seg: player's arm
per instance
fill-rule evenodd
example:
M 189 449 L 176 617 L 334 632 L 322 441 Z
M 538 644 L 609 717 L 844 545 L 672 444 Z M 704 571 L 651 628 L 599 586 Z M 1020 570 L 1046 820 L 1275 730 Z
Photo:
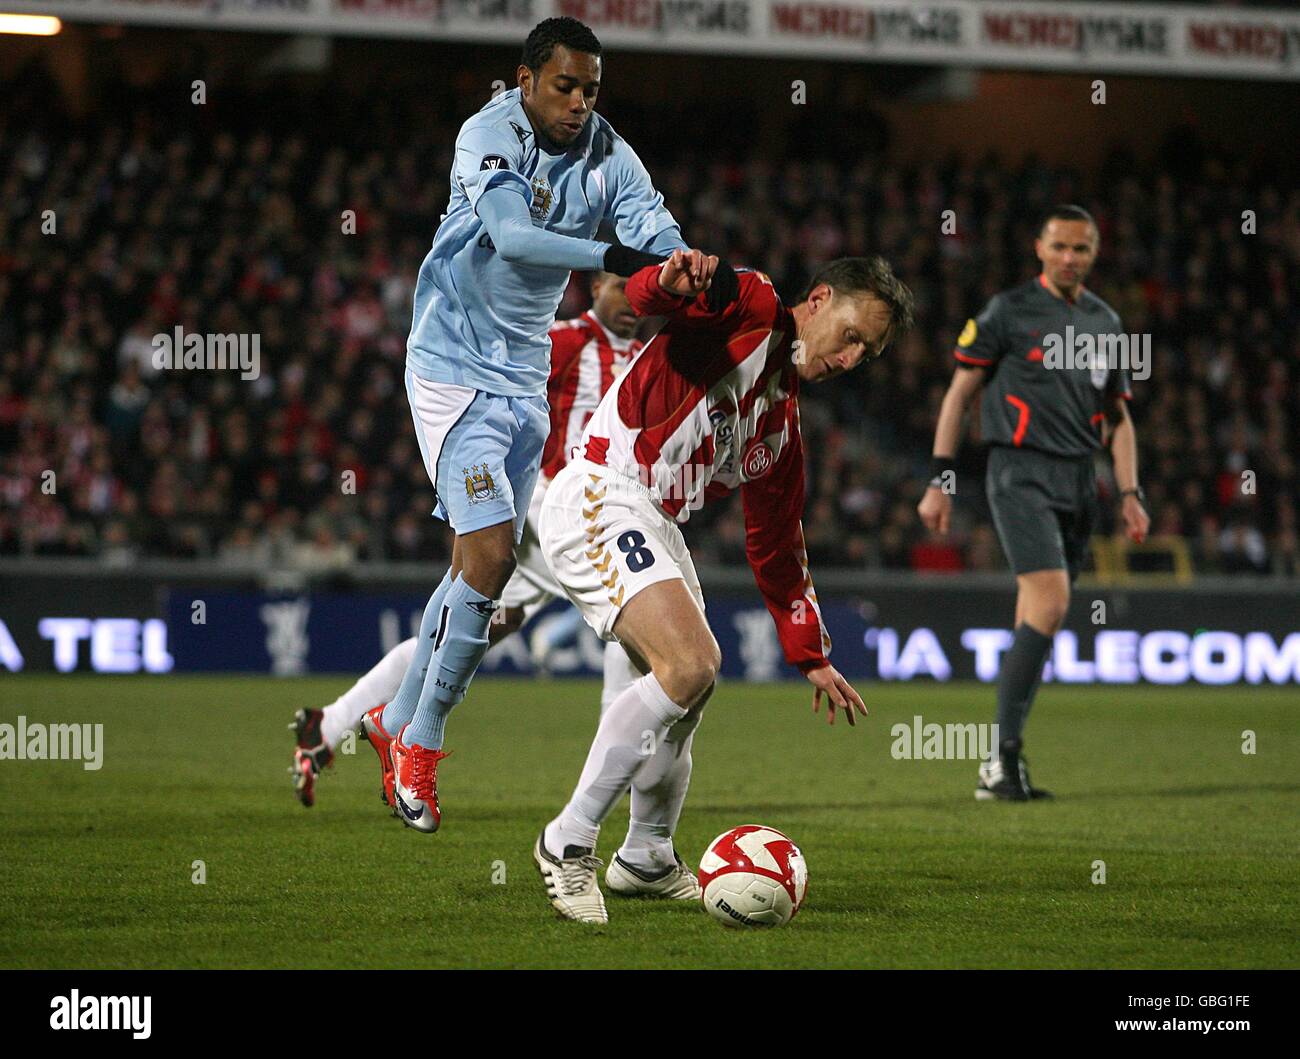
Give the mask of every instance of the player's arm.
M 523 161 L 522 148 L 514 136 L 492 126 L 473 126 L 462 130 L 456 141 L 452 176 L 484 226 L 496 252 L 511 263 L 592 271 L 601 267 L 609 244 L 565 236 L 534 227 L 531 221 L 532 184 L 520 171 Z
M 918 514 L 929 531 L 945 534 L 949 531 L 952 507 L 952 494 L 955 487 L 955 463 L 960 444 L 962 424 L 968 408 L 984 386 L 987 371 L 995 365 L 1000 355 L 999 299 L 994 297 L 977 318 L 966 323 L 953 352 L 957 366 L 940 408 L 933 445 L 930 482 L 918 506 Z
M 503 184 L 486 191 L 478 200 L 476 211 L 500 257 L 513 264 L 591 271 L 603 268 L 606 254 L 611 244 L 561 235 L 532 225 L 530 209 L 531 191 L 527 200 L 517 193 L 517 184 Z
M 636 154 L 621 138 L 615 137 L 615 149 L 608 168 L 611 197 L 604 216 L 613 223 L 621 243 L 664 258 L 687 249 L 678 224 L 664 203 L 662 195 L 655 189 L 648 173 Z M 714 258 L 707 283 L 682 292 L 693 298 L 702 290 L 708 290 L 706 301 L 711 311 L 720 311 L 735 301 L 739 293 L 738 279 L 733 267 Z
M 756 272 L 737 273 L 713 255 L 702 256 L 703 268 L 697 271 L 695 255 L 700 251 L 676 251 L 660 265 L 639 270 L 627 282 L 625 293 L 635 312 L 642 316 L 654 316 L 729 323 L 738 327 L 743 321 L 758 326 L 771 323 L 776 301 L 775 293 L 766 277 Z M 742 278 L 751 293 L 761 288 L 770 293 L 770 297 L 742 297 Z
M 793 437 L 770 472 L 741 486 L 746 532 L 746 552 L 755 580 L 775 623 L 786 661 L 800 669 L 814 687 L 813 710 L 818 712 L 824 694 L 828 701 L 828 721 L 833 724 L 836 709 L 843 710 L 850 724 L 855 724 L 855 711 L 864 715 L 868 711 L 859 695 L 829 662 L 830 638 L 823 626 L 808 568 L 801 521 L 804 499 L 803 455 L 796 408 Z
M 614 148 L 606 169 L 610 197 L 605 210 L 605 219 L 612 223 L 620 242 L 631 248 L 663 257 L 671 255 L 674 250 L 687 248 L 678 223 L 667 208 L 662 195 L 655 187 L 646 168 L 631 147 L 611 130 Z
M 949 530 L 952 505 L 952 493 L 956 456 L 959 449 L 962 423 L 967 410 L 984 385 L 985 378 L 983 369 L 959 365 L 942 402 L 937 422 L 932 452 L 931 479 L 917 510 L 924 526 L 945 535 Z
M 628 262 L 624 248 L 603 242 L 562 235 L 533 225 L 531 215 L 533 192 L 530 181 L 519 172 L 523 159 L 517 140 L 496 128 L 483 126 L 462 131 L 455 150 L 454 177 L 483 225 L 498 256 L 513 264 L 589 271 L 603 269 L 625 275 L 663 257 L 643 255 Z
M 1122 500 L 1122 515 L 1127 535 L 1137 543 L 1143 543 L 1149 530 L 1150 519 L 1142 504 L 1142 495 L 1138 482 L 1138 456 L 1135 425 L 1129 412 L 1127 383 L 1123 382 L 1120 389 L 1111 390 L 1106 396 L 1105 413 L 1111 432 L 1111 452 L 1116 481 Z
M 640 251 L 626 246 L 560 235 L 532 225 L 529 205 L 531 197 L 526 200 L 516 194 L 517 185 L 503 184 L 487 191 L 479 197 L 476 209 L 499 255 L 511 263 L 545 267 L 557 267 L 580 271 L 601 270 L 626 277 L 647 266 L 657 265 L 664 260 L 662 255 Z M 673 250 L 685 257 L 687 271 L 699 291 L 705 288 L 712 273 L 711 267 L 706 276 L 703 264 L 706 256 L 699 250 Z

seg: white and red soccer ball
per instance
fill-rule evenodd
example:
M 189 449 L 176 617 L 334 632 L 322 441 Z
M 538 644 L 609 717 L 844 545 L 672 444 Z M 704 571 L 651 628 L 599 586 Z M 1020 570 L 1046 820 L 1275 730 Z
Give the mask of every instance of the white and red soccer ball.
M 739 928 L 775 927 L 784 925 L 792 919 L 803 902 L 807 887 L 807 867 L 801 851 L 788 837 L 775 829 L 759 825 L 745 825 L 728 830 L 711 842 L 700 860 L 698 877 L 705 909 L 716 919 L 728 926 Z

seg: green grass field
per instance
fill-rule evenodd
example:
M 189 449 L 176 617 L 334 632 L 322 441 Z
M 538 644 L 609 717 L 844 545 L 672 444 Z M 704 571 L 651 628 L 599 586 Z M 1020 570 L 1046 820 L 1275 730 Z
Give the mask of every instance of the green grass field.
M 803 849 L 811 872 L 808 902 L 788 929 L 766 932 L 729 932 L 694 905 L 608 899 L 611 923 L 599 930 L 555 919 L 530 859 L 533 836 L 571 792 L 594 724 L 598 689 L 594 683 L 479 680 L 448 726 L 453 756 L 440 771 L 445 828 L 433 837 L 418 836 L 384 814 L 373 755 L 363 742 L 325 775 L 315 809 L 299 807 L 287 777 L 292 709 L 330 701 L 347 679 L 6 677 L 0 680 L 0 722 L 103 722 L 104 767 L 92 773 L 76 762 L 0 762 L 0 966 L 25 968 L 400 967 L 1086 967 L 1299 967 L 1300 750 L 1294 689 L 1044 688 L 1028 732 L 1035 781 L 1057 792 L 1056 802 L 1006 806 L 973 801 L 974 762 L 894 761 L 889 727 L 918 713 L 935 722 L 987 720 L 994 693 L 989 686 L 864 686 L 872 716 L 855 730 L 813 719 L 807 685 L 721 686 L 696 739 L 694 778 L 677 840 L 692 866 L 714 835 L 738 823 L 763 822 L 787 832 Z M 608 859 L 624 833 L 625 804 L 607 822 L 599 853 Z M 1242 754 L 1244 729 L 1256 732 L 1257 754 Z M 190 881 L 196 859 L 206 864 L 206 884 Z M 1097 860 L 1105 861 L 1106 884 L 1092 883 Z

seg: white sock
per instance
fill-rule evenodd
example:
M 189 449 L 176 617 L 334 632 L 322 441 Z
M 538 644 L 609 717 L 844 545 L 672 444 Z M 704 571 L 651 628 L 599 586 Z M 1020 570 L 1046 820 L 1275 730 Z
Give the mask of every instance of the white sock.
M 675 861 L 672 837 L 678 823 L 688 788 L 692 766 L 691 749 L 695 731 L 703 712 L 698 710 L 670 727 L 657 751 L 635 775 L 631 783 L 631 816 L 628 833 L 618 855 L 625 862 L 648 873 L 656 874 L 674 866 Z
M 636 773 L 648 762 L 672 725 L 686 715 L 686 710 L 671 700 L 652 673 L 637 679 L 615 699 L 604 713 L 577 786 L 568 805 L 546 829 L 545 844 L 552 853 L 562 856 L 565 846 L 594 847 L 601 823 L 625 792 Z
M 322 723 L 322 736 L 331 748 L 336 748 L 346 731 L 356 729 L 365 713 L 376 706 L 389 701 L 395 695 L 414 654 L 416 643 L 415 637 L 404 641 L 390 651 L 369 671 L 333 703 L 325 708 Z
M 615 699 L 642 675 L 632 663 L 625 649 L 616 641 L 611 641 L 605 644 L 603 660 L 604 683 L 602 689 L 600 707 L 602 716 Z

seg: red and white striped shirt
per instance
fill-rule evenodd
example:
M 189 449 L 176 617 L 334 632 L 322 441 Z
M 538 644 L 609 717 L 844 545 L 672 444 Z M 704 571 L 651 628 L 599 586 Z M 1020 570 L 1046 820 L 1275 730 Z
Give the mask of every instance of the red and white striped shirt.
M 545 480 L 550 481 L 578 451 L 584 429 L 601 400 L 641 347 L 639 340 L 621 338 L 611 332 L 589 310 L 578 317 L 556 323 L 549 332 L 552 345 L 547 394 L 550 410 L 550 431 L 542 455 L 541 469 Z
M 690 301 L 666 293 L 658 286 L 658 265 L 637 272 L 626 284 L 627 297 L 638 314 L 669 317 L 601 402 L 584 433 L 584 457 L 648 486 L 652 498 L 670 518 L 686 523 L 692 509 L 739 488 L 744 508 L 747 556 L 779 634 L 787 660 L 805 672 L 826 664 L 830 646 L 808 571 L 801 522 L 804 499 L 804 471 L 797 396 L 799 379 L 793 362 L 796 328 L 792 312 L 780 302 L 769 279 L 759 272 L 741 271 L 739 299 L 720 313 L 709 313 L 703 297 Z

